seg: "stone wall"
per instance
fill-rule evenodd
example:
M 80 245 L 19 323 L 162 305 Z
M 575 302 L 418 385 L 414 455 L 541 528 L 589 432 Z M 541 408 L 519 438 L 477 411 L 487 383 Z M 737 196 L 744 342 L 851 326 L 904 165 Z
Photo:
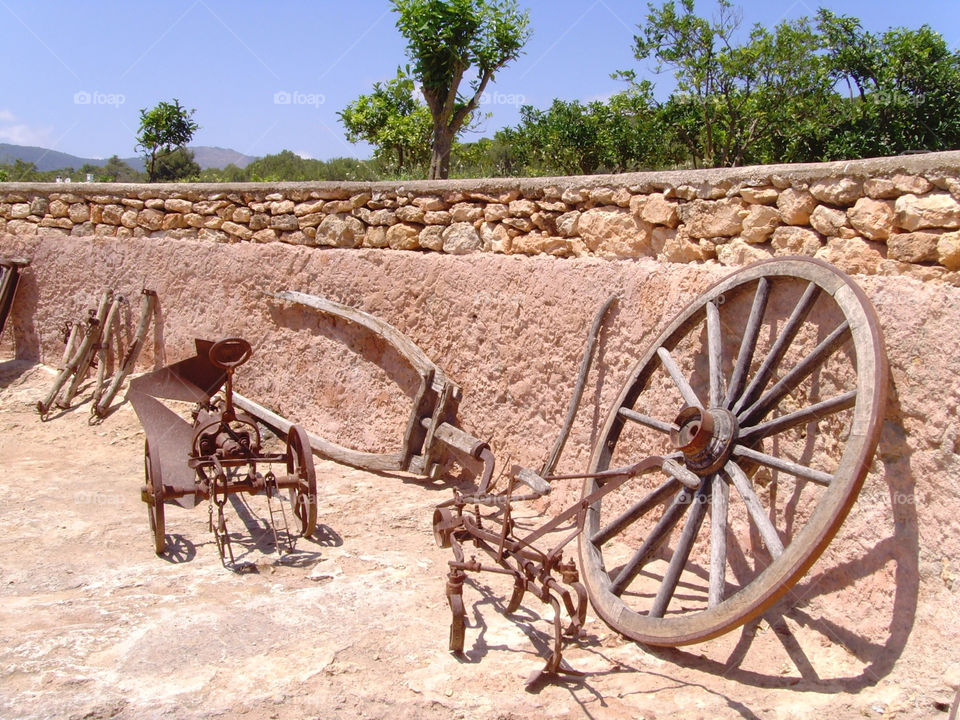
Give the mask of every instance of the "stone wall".
M 189 238 L 217 242 L 287 243 L 296 245 L 433 251 L 456 255 L 478 252 L 566 257 L 642 258 L 685 263 L 717 262 L 731 267 L 774 255 L 800 254 L 820 257 L 852 273 L 902 275 L 960 283 L 960 151 L 849 162 L 561 178 L 392 183 L 301 183 L 220 185 L 0 184 L 0 232 L 22 237 L 40 234 L 69 236 Z

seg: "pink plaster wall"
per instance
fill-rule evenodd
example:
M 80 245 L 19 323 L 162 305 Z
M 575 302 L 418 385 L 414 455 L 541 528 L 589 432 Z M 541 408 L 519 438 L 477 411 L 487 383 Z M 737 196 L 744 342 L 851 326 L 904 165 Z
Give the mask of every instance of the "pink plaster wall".
M 133 298 L 143 285 L 158 291 L 162 318 L 142 356 L 141 369 L 187 356 L 193 337 L 245 336 L 254 344 L 255 356 L 238 374 L 237 389 L 339 443 L 367 450 L 387 450 L 398 446 L 414 378 L 397 358 L 359 331 L 264 297 L 260 292 L 290 289 L 322 295 L 376 314 L 410 336 L 464 391 L 459 424 L 492 444 L 500 462 L 541 465 L 560 425 L 575 378 L 586 333 L 595 310 L 611 292 L 620 298 L 601 334 L 598 358 L 560 470 L 584 469 L 599 426 L 637 356 L 679 309 L 729 270 L 718 266 L 479 254 L 460 256 L 399 251 L 318 249 L 280 244 L 218 244 L 192 240 L 1 236 L 0 253 L 25 255 L 32 258 L 1 348 L 55 366 L 63 353 L 59 330 L 64 321 L 80 317 L 108 286 Z M 839 537 L 796 592 L 828 596 L 843 589 L 843 609 L 866 642 L 885 645 L 895 654 L 916 622 L 926 623 L 944 644 L 958 640 L 950 608 L 960 584 L 960 526 L 957 497 L 960 451 L 957 417 L 960 400 L 960 287 L 899 277 L 856 277 L 876 306 L 886 340 L 893 383 L 881 445 L 860 497 Z M 578 494 L 574 483 L 555 492 L 544 510 L 555 510 Z M 424 509 L 424 531 L 428 533 L 429 513 Z

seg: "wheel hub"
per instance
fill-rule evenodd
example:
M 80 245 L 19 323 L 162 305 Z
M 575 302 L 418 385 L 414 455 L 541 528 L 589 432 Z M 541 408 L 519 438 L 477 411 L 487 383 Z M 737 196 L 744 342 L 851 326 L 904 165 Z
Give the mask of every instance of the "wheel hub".
M 697 474 L 703 476 L 717 471 L 724 465 L 729 457 L 737 435 L 738 425 L 736 418 L 730 411 L 718 407 L 705 410 L 690 406 L 683 409 L 674 421 L 674 427 L 670 434 L 673 445 L 683 453 L 686 465 Z

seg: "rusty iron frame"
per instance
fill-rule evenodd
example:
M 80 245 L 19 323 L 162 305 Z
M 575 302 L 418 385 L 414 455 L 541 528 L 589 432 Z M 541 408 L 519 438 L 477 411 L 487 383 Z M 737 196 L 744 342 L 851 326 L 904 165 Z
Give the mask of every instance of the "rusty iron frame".
M 192 507 L 200 500 L 209 501 L 210 525 L 224 566 L 237 569 L 223 508 L 229 496 L 241 493 L 253 494 L 266 493 L 276 549 L 282 553 L 278 523 L 291 551 L 293 546 L 282 505 L 275 512 L 272 500 L 283 490 L 289 491 L 300 534 L 309 537 L 316 527 L 317 489 L 310 444 L 303 429 L 292 425 L 285 434 L 287 443 L 285 453 L 263 453 L 262 438 L 255 418 L 234 406 L 233 372 L 249 359 L 253 349 L 243 338 L 227 338 L 215 343 L 198 339 L 194 356 L 131 380 L 127 395 L 145 430 L 145 481 L 140 498 L 146 503 L 157 555 L 166 549 L 164 504 Z M 161 402 L 161 398 L 195 403 L 192 425 Z M 223 388 L 223 400 L 214 397 Z M 272 468 L 276 464 L 284 467 L 276 473 Z M 262 473 L 261 466 L 271 468 Z

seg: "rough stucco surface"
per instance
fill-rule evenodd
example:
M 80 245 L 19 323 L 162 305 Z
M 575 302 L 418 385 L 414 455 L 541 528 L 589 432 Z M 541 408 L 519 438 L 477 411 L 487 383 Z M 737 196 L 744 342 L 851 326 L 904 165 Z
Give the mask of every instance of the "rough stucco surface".
M 59 330 L 64 321 L 80 318 L 108 286 L 133 298 L 144 284 L 159 293 L 161 314 L 141 361 L 142 368 L 188 356 L 192 337 L 246 336 L 254 344 L 255 356 L 238 374 L 237 389 L 338 442 L 363 449 L 385 450 L 398 444 L 409 407 L 401 391 L 412 392 L 413 376 L 393 355 L 355 330 L 263 297 L 261 291 L 292 289 L 322 295 L 376 314 L 410 336 L 464 389 L 459 424 L 491 443 L 501 463 L 541 464 L 559 427 L 577 371 L 585 334 L 597 306 L 612 292 L 620 298 L 601 335 L 598 358 L 560 469 L 574 471 L 585 467 L 596 431 L 635 359 L 675 313 L 711 283 L 727 274 L 727 268 L 638 261 L 566 260 L 478 255 L 464 257 L 377 250 L 321 250 L 277 244 L 216 244 L 190 240 L 16 237 L 0 237 L 0 252 L 32 258 L 2 346 L 16 345 L 17 356 L 57 365 L 63 348 Z M 954 600 L 960 582 L 960 525 L 955 501 L 960 455 L 957 415 L 960 404 L 960 361 L 955 330 L 960 326 L 960 288 L 905 278 L 856 277 L 876 306 L 885 337 L 891 369 L 891 397 L 879 451 L 860 497 L 838 539 L 797 592 L 801 599 L 810 587 L 843 588 L 837 637 L 857 654 L 877 653 L 873 665 L 879 675 L 899 656 L 915 628 L 933 652 L 955 648 L 958 637 Z M 547 511 L 576 496 L 577 488 L 565 487 L 552 496 Z

